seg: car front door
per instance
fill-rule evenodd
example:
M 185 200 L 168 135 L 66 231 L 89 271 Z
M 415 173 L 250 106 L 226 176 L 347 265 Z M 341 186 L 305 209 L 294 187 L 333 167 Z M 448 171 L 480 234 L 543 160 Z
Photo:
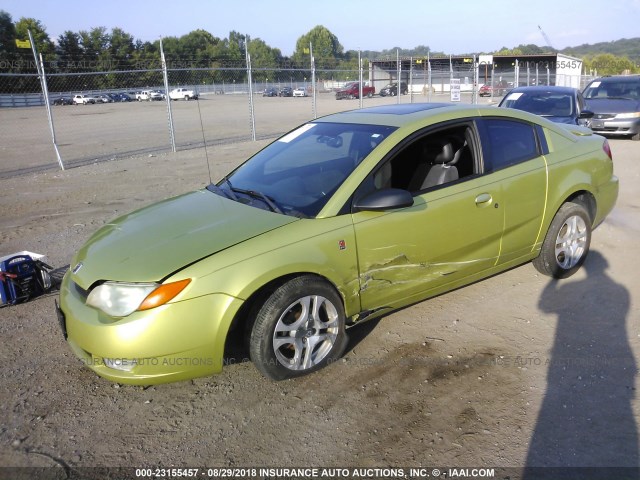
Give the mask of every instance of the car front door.
M 494 266 L 498 258 L 503 227 L 502 192 L 500 184 L 490 181 L 482 173 L 478 142 L 472 124 L 464 124 L 437 131 L 418 138 L 381 165 L 372 176 L 369 183 L 365 182 L 356 196 L 371 189 L 400 188 L 413 192 L 414 204 L 410 207 L 387 211 L 359 211 L 352 213 L 358 252 L 361 305 L 363 310 L 373 310 L 387 307 L 395 308 L 437 293 Z M 429 183 L 429 169 L 447 169 L 440 157 L 432 152 L 450 141 L 453 145 L 453 150 L 459 154 L 455 164 L 458 176 L 443 183 Z M 423 159 L 426 150 L 429 159 Z

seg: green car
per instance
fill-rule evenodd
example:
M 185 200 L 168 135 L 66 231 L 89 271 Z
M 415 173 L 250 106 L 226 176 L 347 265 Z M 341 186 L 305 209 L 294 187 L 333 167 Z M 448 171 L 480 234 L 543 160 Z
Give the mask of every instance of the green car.
M 614 207 L 619 189 L 607 140 L 579 126 L 563 126 L 519 110 L 445 104 L 405 104 L 370 108 L 334 114 L 306 123 L 270 144 L 214 185 L 161 202 L 116 219 L 96 232 L 75 256 L 61 287 L 58 315 L 71 349 L 91 370 L 114 382 L 147 385 L 209 375 L 222 371 L 226 341 L 242 334 L 254 365 L 270 379 L 285 379 L 314 372 L 341 357 L 347 345 L 347 327 L 531 261 L 539 271 L 557 278 L 569 277 L 582 265 L 588 253 L 592 231 Z

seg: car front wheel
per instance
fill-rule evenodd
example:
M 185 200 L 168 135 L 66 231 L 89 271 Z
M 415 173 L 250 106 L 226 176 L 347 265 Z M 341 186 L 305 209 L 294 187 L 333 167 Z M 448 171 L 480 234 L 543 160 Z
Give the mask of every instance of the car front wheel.
M 544 241 L 539 256 L 531 262 L 539 272 L 557 278 L 566 278 L 574 274 L 584 262 L 588 253 L 591 239 L 591 220 L 588 213 L 582 205 L 568 201 L 559 209 L 550 226 Z
M 322 280 L 314 276 L 307 275 L 291 279 L 274 291 L 260 308 L 251 331 L 249 348 L 251 360 L 266 377 L 277 380 L 301 376 L 315 371 L 340 358 L 346 347 L 345 316 L 341 298 L 333 288 Z

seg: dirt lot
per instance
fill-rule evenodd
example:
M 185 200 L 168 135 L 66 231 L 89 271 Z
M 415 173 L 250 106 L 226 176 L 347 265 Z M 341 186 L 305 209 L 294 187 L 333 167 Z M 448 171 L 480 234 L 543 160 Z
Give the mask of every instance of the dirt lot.
M 594 234 L 587 267 L 570 279 L 556 283 L 538 274 L 530 264 L 350 330 L 351 343 L 342 361 L 303 379 L 275 383 L 262 378 L 249 362 L 233 362 L 221 375 L 149 388 L 114 385 L 94 375 L 75 358 L 62 338 L 53 309 L 54 295 L 0 310 L 0 466 L 60 466 L 60 478 L 89 466 L 184 467 L 388 467 L 516 467 L 500 478 L 519 478 L 522 466 L 639 466 L 637 422 L 640 412 L 635 393 L 640 334 L 640 256 L 636 253 L 640 231 L 640 204 L 636 187 L 640 179 L 640 142 L 611 140 L 621 191 L 617 209 Z M 172 154 L 148 155 L 0 180 L 0 256 L 25 249 L 45 254 L 53 266 L 64 266 L 89 235 L 109 219 L 159 199 L 201 187 L 209 182 L 203 150 L 197 149 Z M 265 142 L 219 145 L 208 150 L 214 178 L 222 174 Z

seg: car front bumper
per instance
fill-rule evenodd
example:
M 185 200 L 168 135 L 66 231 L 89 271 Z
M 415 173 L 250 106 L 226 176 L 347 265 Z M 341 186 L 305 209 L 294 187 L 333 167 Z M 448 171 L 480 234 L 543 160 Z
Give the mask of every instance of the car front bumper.
M 114 319 L 85 304 L 85 298 L 74 285 L 67 274 L 61 286 L 60 297 L 59 318 L 71 349 L 85 365 L 99 375 L 113 382 L 129 384 L 146 385 L 171 382 L 219 373 L 222 369 L 225 342 L 229 325 L 242 304 L 242 300 L 223 294 L 212 294 L 165 305 L 141 312 L 137 312 L 120 319 Z
M 628 136 L 640 133 L 640 118 L 634 119 L 597 119 L 595 118 L 591 120 L 590 127 L 595 133 L 614 136 Z

